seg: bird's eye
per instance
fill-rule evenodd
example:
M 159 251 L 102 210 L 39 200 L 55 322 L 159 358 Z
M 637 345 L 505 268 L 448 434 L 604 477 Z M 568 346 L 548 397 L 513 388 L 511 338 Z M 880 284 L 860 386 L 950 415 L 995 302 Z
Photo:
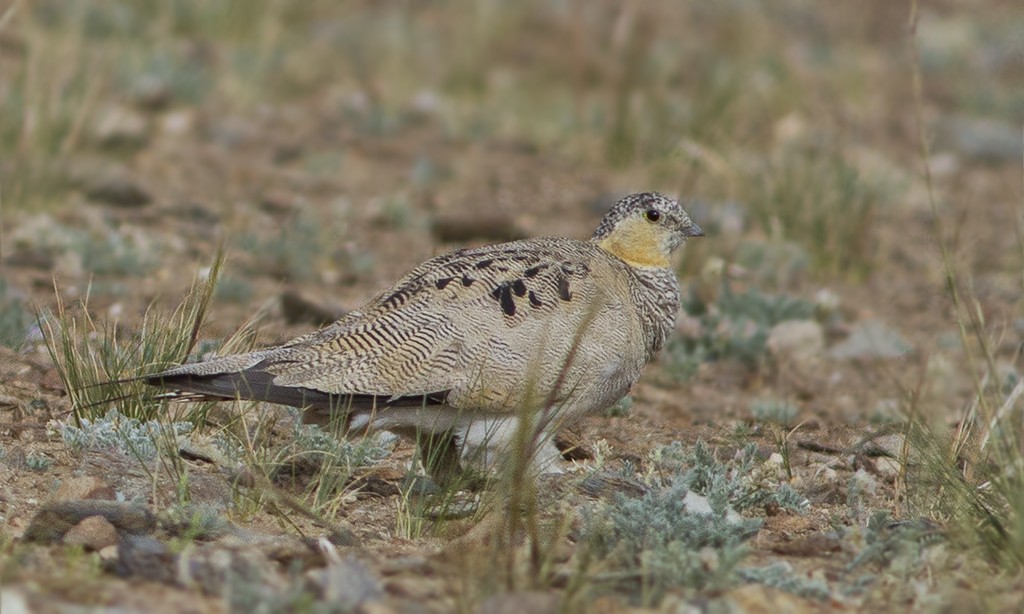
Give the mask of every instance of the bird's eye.
M 661 212 L 656 209 L 650 209 L 645 212 L 645 216 L 647 220 L 651 222 L 658 222 L 661 216 Z

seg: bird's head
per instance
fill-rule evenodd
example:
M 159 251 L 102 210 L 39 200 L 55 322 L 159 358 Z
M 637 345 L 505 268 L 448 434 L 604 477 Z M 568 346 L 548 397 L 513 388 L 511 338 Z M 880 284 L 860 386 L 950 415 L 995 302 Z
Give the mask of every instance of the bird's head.
M 690 237 L 704 236 L 703 230 L 690 217 L 677 201 L 658 193 L 647 192 L 628 195 L 619 200 L 608 212 L 591 238 L 598 246 L 633 266 L 640 267 L 669 267 L 671 253 Z

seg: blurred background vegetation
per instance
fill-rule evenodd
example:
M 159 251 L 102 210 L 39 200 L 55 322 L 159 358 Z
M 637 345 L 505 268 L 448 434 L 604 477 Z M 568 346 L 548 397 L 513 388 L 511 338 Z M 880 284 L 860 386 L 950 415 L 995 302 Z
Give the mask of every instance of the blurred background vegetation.
M 81 204 L 78 195 L 100 202 L 198 203 L 217 212 L 267 198 L 263 168 L 298 183 L 289 198 L 310 201 L 313 210 L 324 209 L 313 191 L 321 178 L 358 198 L 371 191 L 390 204 L 392 221 L 466 175 L 496 173 L 457 159 L 452 150 L 486 149 L 494 164 L 505 164 L 498 149 L 587 171 L 560 199 L 557 185 L 547 199 L 576 201 L 643 186 L 741 207 L 741 222 L 774 240 L 794 242 L 808 251 L 813 266 L 830 273 L 864 275 L 889 256 L 881 226 L 900 227 L 899 209 L 921 204 L 913 186 L 919 167 L 911 102 L 908 5 L 886 1 L 824 8 L 808 1 L 644 2 L 529 1 L 525 2 L 288 2 L 272 0 L 152 1 L 48 1 L 7 3 L 0 42 L 0 145 L 6 153 L 0 167 L 6 212 L 58 208 Z M 960 162 L 997 162 L 1017 156 L 1024 95 L 1020 86 L 1020 13 L 1007 2 L 926 2 L 919 25 L 928 130 Z M 402 161 L 401 182 L 352 176 L 370 170 L 348 158 L 366 143 L 392 143 Z M 85 261 L 83 267 L 99 274 L 154 265 L 128 241 L 110 238 L 97 249 L 122 253 L 129 262 Z M 501 188 L 537 199 L 528 186 L 497 186 L 471 196 L 483 208 Z M 536 185 L 568 179 L 544 176 L 542 164 L 511 181 Z M 53 238 L 89 250 L 84 237 Z M 23 237 L 8 232 L 5 254 Z

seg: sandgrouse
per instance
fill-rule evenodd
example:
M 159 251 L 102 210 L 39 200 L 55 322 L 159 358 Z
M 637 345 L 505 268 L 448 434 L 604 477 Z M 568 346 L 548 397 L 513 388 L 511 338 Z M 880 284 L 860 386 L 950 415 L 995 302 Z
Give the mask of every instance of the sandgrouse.
M 359 309 L 322 328 L 277 346 L 179 366 L 144 378 L 147 383 L 169 389 L 170 395 L 189 399 L 256 400 L 304 408 L 306 421 L 332 422 L 350 433 L 387 430 L 421 441 L 421 455 L 431 442 L 441 441 L 436 460 L 427 465 L 436 477 L 449 478 L 463 457 L 494 459 L 510 446 L 521 420 L 529 418 L 531 431 L 544 441 L 564 421 L 607 408 L 627 393 L 672 332 L 680 301 L 679 287 L 669 255 L 687 239 L 704 233 L 675 200 L 657 193 L 637 193 L 622 198 L 609 210 L 589 241 L 566 238 L 539 238 L 458 250 L 429 259 Z M 550 468 L 558 453 L 549 441 L 533 451 L 535 465 Z

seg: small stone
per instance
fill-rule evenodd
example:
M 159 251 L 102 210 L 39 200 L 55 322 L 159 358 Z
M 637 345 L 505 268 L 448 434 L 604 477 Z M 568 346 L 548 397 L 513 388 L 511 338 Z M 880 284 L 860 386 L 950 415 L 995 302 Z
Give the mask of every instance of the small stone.
M 178 110 L 166 113 L 161 118 L 159 124 L 159 129 L 162 134 L 167 136 L 174 137 L 181 136 L 189 133 L 193 130 L 195 123 L 194 113 L 189 110 Z
M 44 270 L 48 270 L 54 267 L 56 260 L 54 253 L 50 250 L 42 247 L 20 247 L 8 254 L 4 259 L 5 264 L 11 266 L 17 266 Z
M 173 92 L 167 80 L 153 74 L 141 74 L 131 86 L 131 95 L 136 105 L 143 109 L 150 111 L 158 111 L 166 108 L 174 97 Z
M 684 500 L 684 505 L 687 513 L 697 515 L 711 516 L 715 513 L 707 497 L 696 493 L 692 491 L 687 491 Z M 734 510 L 730 507 L 726 512 L 726 520 L 731 524 L 738 524 L 742 522 L 743 518 Z
M 883 478 L 888 482 L 892 482 L 900 475 L 902 468 L 901 464 L 897 459 L 888 457 L 880 457 L 873 460 L 876 470 L 879 476 Z
M 280 297 L 280 304 L 282 315 L 288 324 L 311 324 L 315 326 L 322 326 L 333 322 L 342 317 L 346 312 L 342 308 L 330 307 L 314 301 L 294 290 L 285 290 Z
M 776 325 L 770 330 L 766 343 L 767 351 L 780 363 L 789 363 L 793 362 L 804 364 L 816 359 L 823 353 L 825 345 L 823 329 L 818 322 L 811 320 L 787 320 Z
M 68 531 L 83 520 L 92 516 L 101 516 L 117 528 L 128 533 L 141 534 L 152 532 L 156 524 L 155 516 L 144 506 L 132 503 L 113 501 L 91 500 L 67 500 L 47 503 L 41 507 L 25 531 L 24 538 L 28 541 L 51 543 L 61 540 Z
M 141 535 L 122 534 L 117 547 L 118 559 L 112 563 L 112 567 L 118 575 L 136 577 L 156 582 L 171 583 L 175 581 L 178 569 L 177 557 L 161 542 L 149 536 Z
M 101 203 L 120 207 L 131 208 L 141 207 L 150 203 L 152 198 L 148 190 L 126 172 L 111 172 L 96 179 L 85 189 L 85 193 L 88 198 Z
M 91 476 L 79 476 L 70 478 L 62 482 L 55 493 L 53 499 L 58 501 L 95 499 L 100 500 L 116 500 L 116 494 L 113 488 L 101 479 Z
M 100 145 L 111 147 L 138 147 L 144 145 L 148 138 L 148 124 L 145 116 L 130 108 L 116 105 L 107 107 L 100 112 L 93 129 L 93 136 Z
M 354 557 L 346 557 L 321 569 L 315 569 L 308 572 L 308 576 L 314 585 L 318 587 L 324 599 L 344 610 L 353 610 L 365 603 L 380 600 L 384 594 L 380 580 L 366 564 Z
M 898 459 L 903 457 L 906 439 L 904 435 L 897 433 L 877 436 L 863 443 L 862 447 L 862 452 L 868 456 L 877 457 L 887 457 L 893 459 Z M 912 446 L 906 450 L 910 452 L 912 457 L 916 455 L 916 451 Z
M 118 533 L 116 528 L 102 516 L 91 516 L 86 518 L 67 531 L 63 538 L 63 542 L 68 545 L 81 545 L 88 551 L 97 551 L 116 545 L 118 541 Z

